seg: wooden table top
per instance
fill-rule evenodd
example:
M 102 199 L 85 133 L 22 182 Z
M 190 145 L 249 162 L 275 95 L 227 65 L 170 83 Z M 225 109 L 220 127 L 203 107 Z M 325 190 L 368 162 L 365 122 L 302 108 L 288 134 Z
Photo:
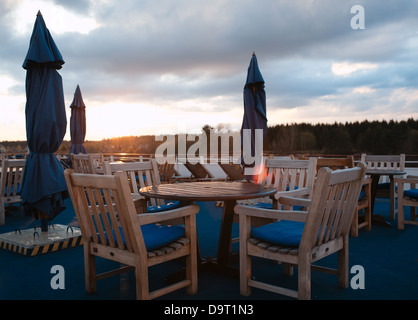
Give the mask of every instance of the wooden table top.
M 150 198 L 158 198 L 174 200 L 193 201 L 212 201 L 235 200 L 240 200 L 263 197 L 272 196 L 277 192 L 277 188 L 263 186 L 263 185 L 245 182 L 231 181 L 212 181 L 208 182 L 189 182 L 170 184 L 163 184 L 156 186 L 151 186 L 139 189 L 139 193 L 144 196 Z

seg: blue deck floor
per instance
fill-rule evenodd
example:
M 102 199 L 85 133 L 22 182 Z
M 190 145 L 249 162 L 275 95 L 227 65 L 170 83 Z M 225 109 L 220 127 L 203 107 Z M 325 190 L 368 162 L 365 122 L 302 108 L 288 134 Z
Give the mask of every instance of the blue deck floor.
M 373 226 L 370 232 L 360 230 L 358 238 L 350 238 L 350 266 L 361 265 L 365 271 L 365 289 L 341 289 L 337 287 L 337 281 L 335 276 L 312 271 L 312 300 L 418 300 L 418 226 L 406 225 L 404 231 L 397 230 L 395 221 L 387 220 L 393 225 L 389 228 Z M 132 272 L 97 282 L 97 293 L 93 295 L 85 293 L 83 252 L 82 247 L 77 247 L 33 257 L 28 257 L 0 249 L 0 300 L 130 300 L 135 299 L 135 287 L 134 276 Z M 199 289 L 196 296 L 188 296 L 185 289 L 163 296 L 157 300 L 284 300 L 289 299 L 283 296 L 255 289 L 250 297 L 244 297 L 239 294 L 239 279 L 212 273 L 200 273 L 199 278 Z M 222 209 L 211 202 L 202 204 L 200 212 L 197 217 L 198 223 L 198 233 L 202 256 L 215 256 Z M 289 277 L 282 275 L 281 266 L 268 261 L 255 259 L 253 264 L 254 276 L 261 280 L 267 278 L 296 289 L 297 276 Z M 152 267 L 150 271 L 150 287 L 154 288 L 162 285 L 166 275 L 182 267 L 177 261 Z M 10 232 L 17 226 L 23 229 L 34 224 L 30 218 L 20 216 L 18 210 L 11 210 L 11 216 L 6 216 L 6 225 L 0 227 L 0 233 Z M 53 276 L 50 269 L 55 265 L 63 266 L 65 273 L 65 289 L 52 289 L 51 280 Z M 72 224 L 76 223 L 71 202 L 67 199 L 67 209 L 53 221 L 58 224 Z M 388 199 L 377 199 L 375 213 L 388 217 Z M 99 271 L 115 265 L 107 260 L 97 259 L 97 267 Z M 322 264 L 336 266 L 336 255 L 322 260 Z

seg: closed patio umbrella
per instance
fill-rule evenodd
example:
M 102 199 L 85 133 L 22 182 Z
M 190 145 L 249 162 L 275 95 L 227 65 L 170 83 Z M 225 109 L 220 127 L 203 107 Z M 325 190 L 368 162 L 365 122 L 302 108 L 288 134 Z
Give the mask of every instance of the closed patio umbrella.
M 262 144 L 266 136 L 267 131 L 266 98 L 264 80 L 259 69 L 257 59 L 255 53 L 253 53 L 247 73 L 246 83 L 244 87 L 243 97 L 244 101 L 244 113 L 241 131 L 241 139 L 243 151 L 244 153 L 242 163 L 244 168 L 252 168 L 257 164 L 256 162 L 248 163 L 248 156 L 252 157 L 259 156 L 256 154 L 257 148 L 262 152 Z M 261 146 L 255 144 L 261 142 L 256 139 L 256 129 L 263 129 Z M 254 180 L 256 176 L 246 174 L 246 179 L 250 180 Z M 247 128 L 248 137 L 243 131 Z
M 86 127 L 85 106 L 79 85 L 78 84 L 76 90 L 74 94 L 74 98 L 70 106 L 71 110 L 70 127 L 71 136 L 71 140 L 72 144 L 70 148 L 69 154 L 73 153 L 77 154 L 81 153 L 86 154 L 87 152 L 83 144 L 85 139 L 86 131 Z
M 67 124 L 63 91 L 62 79 L 57 70 L 62 68 L 64 61 L 44 22 L 42 15 L 38 12 L 30 42 L 29 49 L 22 67 L 27 70 L 26 81 L 26 120 L 27 142 L 30 153 L 27 158 L 21 190 L 21 194 L 26 214 L 30 214 L 42 220 L 42 231 L 47 231 L 47 221 L 52 219 L 65 209 L 64 198 L 68 197 L 68 193 L 62 166 L 54 154 L 58 149 L 64 138 Z

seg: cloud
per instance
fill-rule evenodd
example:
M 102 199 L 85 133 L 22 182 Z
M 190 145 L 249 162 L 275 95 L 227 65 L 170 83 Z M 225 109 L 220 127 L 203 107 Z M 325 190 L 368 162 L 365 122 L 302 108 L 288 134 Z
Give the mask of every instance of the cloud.
M 346 62 L 341 62 L 343 63 L 333 63 L 331 69 L 333 73 L 334 74 L 338 76 L 348 76 L 354 72 L 363 71 L 361 72 L 366 72 L 369 70 L 378 68 L 378 64 L 364 63 L 355 63 L 351 64 Z
M 413 105 L 415 101 L 411 92 L 418 87 L 418 65 L 415 60 L 418 47 L 418 21 L 415 16 L 418 9 L 418 2 L 410 0 L 401 1 L 355 0 L 344 1 L 226 0 L 201 1 L 183 0 L 136 1 L 132 0 L 94 0 L 60 1 L 56 0 L 18 1 L 5 0 L 0 3 L 0 36 L 2 40 L 0 51 L 0 75 L 13 79 L 14 83 L 5 94 L 16 97 L 24 95 L 25 72 L 21 67 L 27 50 L 36 12 L 39 8 L 66 62 L 60 72 L 63 78 L 66 104 L 71 103 L 76 85 L 80 85 L 87 107 L 96 110 L 110 110 L 109 105 L 118 103 L 130 112 L 145 105 L 171 114 L 173 108 L 187 119 L 193 113 L 197 127 L 201 127 L 206 115 L 215 121 L 215 114 L 223 115 L 239 126 L 242 115 L 242 91 L 251 54 L 255 51 L 266 85 L 269 124 L 305 119 L 308 114 L 314 119 L 339 118 L 338 110 L 351 110 L 359 117 L 380 115 L 374 106 L 385 97 L 393 101 L 387 106 Z M 352 5 L 362 5 L 365 10 L 365 30 L 353 30 L 350 25 Z M 37 3 L 37 8 L 27 16 L 22 14 L 21 8 L 29 3 Z M 16 32 L 17 16 L 25 27 Z M 6 100 L 1 99 L 0 106 L 3 110 Z M 307 112 L 320 108 L 323 112 Z M 227 110 L 235 110 L 234 118 Z M 345 112 L 339 112 L 344 120 Z M 73 26 L 65 27 L 71 21 Z

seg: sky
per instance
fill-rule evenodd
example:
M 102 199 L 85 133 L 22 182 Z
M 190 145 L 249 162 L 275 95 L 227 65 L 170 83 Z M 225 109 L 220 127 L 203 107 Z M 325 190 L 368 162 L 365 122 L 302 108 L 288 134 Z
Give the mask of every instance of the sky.
M 78 84 L 81 90 L 86 109 L 87 127 L 86 140 L 99 140 L 113 137 L 179 133 L 199 133 L 204 125 L 235 130 L 241 127 L 243 115 L 243 90 L 252 53 L 256 54 L 265 83 L 268 125 L 292 123 L 324 123 L 384 120 L 404 120 L 418 117 L 418 0 L 210 0 L 71 0 L 1 0 L 0 6 L 0 141 L 26 140 L 25 117 L 25 71 L 22 67 L 38 10 L 42 13 L 45 22 L 65 62 L 61 70 L 68 124 L 65 140 L 70 140 L 70 107 Z M 351 10 L 358 4 L 365 10 Z

